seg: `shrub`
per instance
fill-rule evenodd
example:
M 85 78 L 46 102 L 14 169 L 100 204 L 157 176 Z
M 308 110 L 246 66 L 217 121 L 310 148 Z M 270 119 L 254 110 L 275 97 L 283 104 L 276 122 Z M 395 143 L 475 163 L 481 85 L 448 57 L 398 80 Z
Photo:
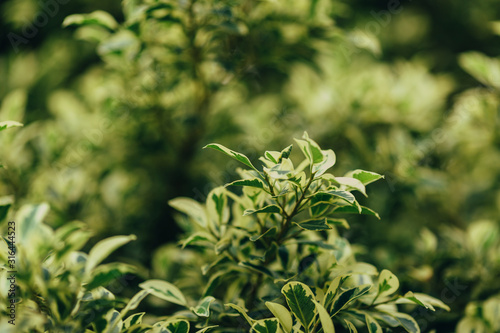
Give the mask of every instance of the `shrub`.
M 379 174 L 357 169 L 340 178 L 326 172 L 337 162 L 333 150 L 323 150 L 305 133 L 303 138 L 295 141 L 306 158 L 295 167 L 291 159 L 292 144 L 281 151 L 266 151 L 260 160 L 263 164 L 262 172 L 244 155 L 215 143 L 206 146 L 230 156 L 248 168 L 237 170 L 242 178 L 211 191 L 203 204 L 188 198 L 176 198 L 169 203 L 184 214 L 180 221 L 187 233 L 179 251 L 195 251 L 202 260 L 203 266 L 182 265 L 180 274 L 187 277 L 178 281 L 178 286 L 159 279 L 148 280 L 138 285 L 143 289 L 127 302 L 117 298 L 105 287 L 118 276 L 135 271 L 132 266 L 118 263 L 100 264 L 112 251 L 132 240 L 135 236 L 116 236 L 97 243 L 87 255 L 79 251 L 90 235 L 79 222 L 71 223 L 55 231 L 41 223 L 48 209 L 48 205 L 24 206 L 14 219 L 20 232 L 16 241 L 17 279 L 19 293 L 18 322 L 25 331 L 77 332 L 183 332 L 212 330 L 220 332 L 322 332 L 334 332 L 335 328 L 353 332 L 364 325 L 371 332 L 389 331 L 395 327 L 401 327 L 409 332 L 420 332 L 417 322 L 409 315 L 399 311 L 401 306 L 419 305 L 431 310 L 437 307 L 448 309 L 444 303 L 427 295 L 409 292 L 400 296 L 398 278 L 388 270 L 379 271 L 372 265 L 355 260 L 355 247 L 340 235 L 339 229 L 350 228 L 344 214 L 364 214 L 378 217 L 377 213 L 359 203 L 353 192 L 366 195 L 366 185 L 383 177 Z M 149 293 L 177 306 L 169 317 L 147 318 L 148 324 L 142 322 L 144 312 L 125 317 L 128 312 L 135 309 Z M 240 195 L 229 191 L 228 187 L 243 187 Z M 6 331 L 9 325 L 4 318 L 1 325 Z M 8 266 L 8 258 L 2 256 L 4 267 Z M 6 280 L 7 270 L 3 269 L 1 278 Z

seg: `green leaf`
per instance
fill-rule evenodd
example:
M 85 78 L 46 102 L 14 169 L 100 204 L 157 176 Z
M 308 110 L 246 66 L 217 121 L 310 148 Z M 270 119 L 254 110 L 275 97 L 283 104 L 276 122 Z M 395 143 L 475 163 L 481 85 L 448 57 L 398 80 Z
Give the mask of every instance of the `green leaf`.
M 335 153 L 331 150 L 322 150 L 316 142 L 309 138 L 307 132 L 304 132 L 303 139 L 305 140 L 296 139 L 294 140 L 298 143 L 299 147 L 309 162 L 310 166 L 311 173 L 315 173 L 315 177 L 319 177 L 335 164 L 336 160 Z
M 79 221 L 74 221 L 65 224 L 57 229 L 55 233 L 55 237 L 60 240 L 64 242 L 66 242 L 72 238 L 70 237 L 76 233 L 79 233 L 85 230 L 87 226 L 88 225 L 84 223 Z
M 482 83 L 486 85 L 491 86 L 496 88 L 500 88 L 500 60 L 495 58 L 491 58 L 481 53 L 477 52 L 469 52 L 463 53 L 459 56 L 459 63 L 461 67 L 476 79 Z
M 120 247 L 138 238 L 134 235 L 130 235 L 128 236 L 114 236 L 103 240 L 99 242 L 90 250 L 86 264 L 85 272 L 89 273 L 100 263 L 105 259 L 113 252 Z
M 87 292 L 82 296 L 81 300 L 85 302 L 88 302 L 98 300 L 113 300 L 116 298 L 115 297 L 110 291 L 103 287 L 99 287 Z
M 255 322 L 256 321 L 247 315 L 247 310 L 235 304 L 231 303 L 224 304 L 226 305 L 224 306 L 229 307 L 233 309 L 239 313 L 248 323 L 252 327 Z
M 354 214 L 358 214 L 369 215 L 374 216 L 380 219 L 380 218 L 379 214 L 369 208 L 362 206 L 361 207 L 361 214 L 359 211 L 357 207 L 355 206 L 345 205 L 347 206 L 340 206 L 334 209 L 333 212 L 334 213 Z
M 332 229 L 332 227 L 327 223 L 327 219 L 325 218 L 321 218 L 319 219 L 314 219 L 308 220 L 298 223 L 292 223 L 294 224 L 305 230 L 313 230 L 317 231 L 324 230 Z
M 318 177 L 322 175 L 336 163 L 336 156 L 333 150 L 323 150 L 322 152 L 323 156 L 323 160 L 319 163 L 313 165 L 312 172 L 315 173 L 315 177 Z
M 281 170 L 281 164 L 280 166 L 279 164 L 274 167 L 270 169 L 265 167 L 263 169 L 266 174 L 273 180 L 285 180 L 289 179 L 292 175 L 292 171 L 290 170 Z M 286 190 L 286 189 L 287 188 L 283 189 Z
M 28 241 L 31 235 L 39 230 L 39 226 L 42 224 L 43 220 L 49 211 L 49 204 L 44 203 L 37 205 L 26 205 L 21 207 L 19 211 L 18 211 L 14 220 L 17 222 L 17 226 L 19 230 L 16 236 L 18 237 L 18 242 L 21 243 Z
M 334 326 L 329 314 L 325 308 L 319 303 L 318 302 L 314 302 L 319 315 L 319 316 L 324 333 L 335 333 L 335 331 Z
M 273 272 L 264 266 L 256 265 L 249 262 L 239 262 L 238 265 L 249 269 L 266 275 L 272 278 L 274 278 Z
M 388 270 L 384 269 L 380 274 L 378 280 L 378 291 L 379 297 L 382 297 L 391 295 L 398 290 L 399 286 L 399 281 L 396 275 L 395 275 L 391 272 Z
M 397 304 L 402 304 L 415 303 L 428 309 L 435 311 L 435 307 L 437 307 L 447 310 L 445 311 L 450 311 L 449 306 L 444 303 L 440 300 L 425 294 L 409 292 L 407 292 L 404 296 L 396 301 Z
M 98 10 L 88 14 L 76 14 L 68 16 L 64 20 L 62 26 L 65 27 L 72 25 L 79 25 L 77 26 L 86 25 L 98 25 L 106 28 L 110 30 L 110 31 L 114 31 L 118 26 L 118 24 L 114 18 L 108 13 L 104 11 Z
M 334 225 L 342 227 L 346 229 L 350 229 L 350 225 L 348 223 L 346 219 L 338 218 L 327 218 L 327 223 L 331 225 Z
M 63 245 L 55 254 L 55 258 L 59 260 L 72 253 L 72 252 L 81 250 L 82 248 L 88 241 L 92 235 L 90 231 L 83 229 L 87 227 L 87 225 L 80 222 L 76 222 L 72 223 L 69 223 L 59 228 L 55 233 L 56 239 L 60 240 Z
M 332 204 L 330 201 L 333 199 L 339 198 L 349 203 L 349 204 L 353 204 L 356 200 L 354 195 L 349 192 L 345 191 L 335 190 L 329 191 L 321 191 L 317 192 L 311 196 L 311 208 L 319 204 L 317 203 L 326 203 L 330 208 Z M 326 211 L 326 209 L 322 209 L 322 212 Z M 314 213 L 318 216 L 318 211 Z
M 299 273 L 297 274 L 301 274 L 305 271 L 316 262 L 317 262 L 317 258 L 318 254 L 315 252 L 312 253 L 302 258 L 299 263 L 297 272 Z
M 108 312 L 105 317 L 107 323 L 105 329 L 101 332 L 106 333 L 120 333 L 123 327 L 123 323 L 121 319 L 120 314 L 119 312 L 113 309 Z
M 281 291 L 285 297 L 288 305 L 292 312 L 305 328 L 308 328 L 312 322 L 315 316 L 315 310 L 314 295 L 308 286 L 300 282 L 290 282 L 284 286 Z
M 126 274 L 133 273 L 137 273 L 137 268 L 134 266 L 122 263 L 112 263 L 99 266 L 93 271 L 90 278 L 85 286 L 86 290 L 91 290 L 99 286 L 105 286 L 122 276 Z
M 220 283 L 223 278 L 228 272 L 224 271 L 220 271 L 211 276 L 206 286 L 202 295 L 202 297 L 204 297 L 212 295 L 215 289 Z
M 335 181 L 349 190 L 357 190 L 363 194 L 364 196 L 368 196 L 366 194 L 366 189 L 363 183 L 359 180 L 355 178 L 349 177 L 335 177 Z
M 294 242 L 298 244 L 303 244 L 312 245 L 321 248 L 331 250 L 335 250 L 337 247 L 335 245 L 326 243 L 326 242 L 322 240 L 316 241 L 312 241 L 305 239 L 298 239 Z
M 225 237 L 215 244 L 214 249 L 214 250 L 217 256 L 218 255 L 222 253 L 230 247 L 232 243 L 231 238 L 227 237 Z
M 4 196 L 0 197 L 0 223 L 6 218 L 9 210 L 14 201 L 14 197 L 12 196 Z
M 292 317 L 289 311 L 282 305 L 277 303 L 271 302 L 266 302 L 265 305 L 278 320 L 285 331 L 287 333 L 291 333 L 292 329 L 293 323 Z
M 276 205 L 272 204 L 274 205 L 269 205 L 262 208 L 256 210 L 250 209 L 246 209 L 243 214 L 243 216 L 247 216 L 256 213 L 281 213 L 281 208 L 277 205 Z
M 232 260 L 227 256 L 222 256 L 218 258 L 218 259 L 211 263 L 204 265 L 201 268 L 203 276 L 204 275 L 206 275 L 212 268 L 220 266 L 225 264 L 226 263 L 232 262 Z
M 353 323 L 349 321 L 344 319 L 345 322 L 350 333 L 358 333 L 356 328 Z
M 323 299 L 323 304 L 325 308 L 329 310 L 330 309 L 332 304 L 335 297 L 340 290 L 340 288 L 344 282 L 350 275 L 340 275 L 335 278 L 331 283 L 328 288 Z
M 142 324 L 136 324 L 128 328 L 124 331 L 121 332 L 125 333 L 148 333 L 153 332 L 150 325 Z M 162 332 L 158 331 L 154 332 L 157 333 L 168 333 L 166 330 Z M 93 333 L 93 332 L 88 330 L 84 333 Z
M 276 151 L 266 151 L 264 154 L 265 159 L 272 162 L 272 163 L 277 164 L 279 163 L 278 160 L 280 156 L 280 153 Z
M 97 50 L 98 54 L 102 57 L 106 57 L 112 55 L 119 55 L 131 58 L 136 57 L 139 52 L 141 47 L 141 43 L 137 35 L 129 29 L 121 29 L 114 33 L 109 37 L 106 38 L 98 45 Z
M 279 247 L 278 251 L 278 255 L 279 257 L 283 268 L 286 270 L 290 261 L 290 254 L 286 246 L 283 245 Z
M 500 330 L 500 321 L 498 320 L 500 317 L 500 296 L 499 295 L 488 298 L 482 305 L 483 317 L 487 323 L 488 321 L 494 331 L 499 332 Z
M 180 197 L 173 199 L 168 202 L 170 206 L 181 212 L 186 214 L 202 227 L 205 228 L 207 227 L 207 215 L 204 207 L 198 202 L 192 199 L 183 197 Z
M 196 243 L 206 241 L 212 244 L 214 244 L 216 240 L 213 236 L 208 233 L 202 232 L 198 232 L 200 233 L 195 233 L 182 242 L 182 249 L 189 245 L 196 244 Z
M 293 145 L 289 145 L 288 147 L 284 148 L 281 152 L 279 157 L 277 161 L 277 163 L 281 163 L 283 158 L 289 158 L 293 147 Z
M 145 314 L 145 312 L 139 312 L 141 313 L 136 313 L 130 316 L 122 322 L 125 329 L 127 329 L 135 325 L 139 325 L 142 324 L 142 319 Z
M 367 171 L 359 169 L 357 169 L 347 173 L 345 176 L 347 177 L 351 177 L 359 180 L 365 186 L 380 179 L 384 178 L 384 176 L 376 173 L 375 172 Z
M 166 301 L 180 305 L 187 306 L 187 302 L 182 292 L 174 285 L 165 281 L 161 280 L 149 280 L 140 284 L 139 287 L 147 291 L 151 294 Z
M 275 317 L 271 319 L 264 319 L 256 321 L 252 326 L 250 332 L 265 333 L 275 333 L 279 332 L 279 328 L 278 321 Z
M 393 327 L 401 326 L 398 320 L 386 313 L 380 312 L 371 312 L 370 315 L 378 320 L 383 322 L 387 325 Z M 381 306 L 377 308 L 378 309 L 382 308 L 381 307 Z
M 6 129 L 14 127 L 20 127 L 25 126 L 21 123 L 16 121 L 1 121 L 0 124 L 0 132 Z
M 312 168 L 313 162 L 313 157 L 311 152 L 310 151 L 307 141 L 302 140 L 298 139 L 295 139 L 296 142 L 306 158 L 309 162 L 310 167 Z
M 381 327 L 380 325 L 374 318 L 369 315 L 365 313 L 364 312 L 367 327 L 369 333 L 381 333 L 383 332 Z
M 204 333 L 209 330 L 215 328 L 219 326 L 217 325 L 211 325 L 213 326 L 209 326 L 195 332 L 196 333 Z
M 255 235 L 250 237 L 250 239 L 253 243 L 254 242 L 264 237 L 272 237 L 276 235 L 277 231 L 277 227 L 273 227 L 263 232 L 265 233 Z
M 215 301 L 215 298 L 211 296 L 208 296 L 203 298 L 195 308 L 191 308 L 191 309 L 197 316 L 202 317 L 209 317 L 210 311 L 209 309 L 212 302 Z
M 207 148 L 211 148 L 215 150 L 217 150 L 233 158 L 249 167 L 258 172 L 258 171 L 244 154 L 239 153 L 227 148 L 222 145 L 213 143 L 214 144 L 209 144 L 204 147 L 203 148 L 203 149 Z
M 327 212 L 332 206 L 331 202 L 330 204 L 331 195 L 326 193 L 327 192 L 318 192 L 316 193 L 310 197 L 310 215 L 314 217 L 316 216 L 320 216 Z
M 307 143 L 309 152 L 310 152 L 312 159 L 312 164 L 315 164 L 320 163 L 324 160 L 324 156 L 320 147 L 314 140 L 310 139 L 307 132 L 304 132 L 303 137 L 303 138 Z
M 120 314 L 123 318 L 129 311 L 135 310 L 139 305 L 141 303 L 143 299 L 149 295 L 149 291 L 147 290 L 141 290 L 132 297 L 127 304 Z
M 210 220 L 212 222 L 212 226 L 217 230 L 221 227 L 220 226 L 227 223 L 230 217 L 228 203 L 227 194 L 227 190 L 223 187 L 217 187 L 211 191 L 208 195 L 206 203 L 207 210 L 209 214 Z
M 491 332 L 484 322 L 480 318 L 470 317 L 466 317 L 462 319 L 461 319 L 457 326 L 455 333 L 487 333 Z
M 368 284 L 367 284 L 349 289 L 337 295 L 334 300 L 331 312 L 331 317 L 335 316 L 338 312 L 344 308 L 351 302 L 365 294 L 371 289 L 372 285 Z
M 420 333 L 420 328 L 415 320 L 410 316 L 406 314 L 397 312 L 391 313 L 386 313 L 398 321 L 401 327 L 402 326 L 407 332 L 414 333 Z
M 344 191 L 339 191 L 334 190 L 326 192 L 326 193 L 334 197 L 340 198 L 341 199 L 351 204 L 353 204 L 356 200 L 354 196 L 350 192 Z
M 169 322 L 166 326 L 167 329 L 172 333 L 189 333 L 190 324 L 189 323 L 187 320 L 174 320 L 176 321 Z
M 237 180 L 231 183 L 225 185 L 226 187 L 231 186 L 246 186 L 258 188 L 265 190 L 265 185 L 261 180 L 257 178 L 252 178 L 254 179 L 249 179 Z

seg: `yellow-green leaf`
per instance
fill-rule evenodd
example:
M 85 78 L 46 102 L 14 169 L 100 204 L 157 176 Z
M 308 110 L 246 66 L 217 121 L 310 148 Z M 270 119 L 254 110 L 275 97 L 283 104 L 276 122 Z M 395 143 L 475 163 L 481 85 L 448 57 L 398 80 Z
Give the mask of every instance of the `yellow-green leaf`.
M 266 302 L 265 304 L 267 307 L 278 320 L 285 331 L 286 333 L 290 333 L 292 330 L 293 322 L 292 317 L 288 309 L 282 305 L 277 303 L 271 302 Z
M 188 304 L 182 292 L 174 285 L 168 282 L 161 280 L 149 280 L 140 284 L 139 287 L 147 291 L 151 294 L 155 296 L 170 302 L 173 303 L 185 306 Z
M 321 323 L 324 333 L 335 333 L 335 331 L 333 323 L 331 318 L 329 314 L 326 310 L 320 303 L 316 302 L 315 303 L 316 309 L 318 312 Z

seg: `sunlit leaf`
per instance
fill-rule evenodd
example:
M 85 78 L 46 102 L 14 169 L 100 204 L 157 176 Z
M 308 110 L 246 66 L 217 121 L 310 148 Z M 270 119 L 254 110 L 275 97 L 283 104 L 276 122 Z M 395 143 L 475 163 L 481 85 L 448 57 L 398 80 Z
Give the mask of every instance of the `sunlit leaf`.
M 253 179 L 249 179 L 237 180 L 228 184 L 225 185 L 226 187 L 231 186 L 244 186 L 260 188 L 266 190 L 265 185 L 261 179 L 255 178 Z
M 292 330 L 293 322 L 292 317 L 288 309 L 282 305 L 277 303 L 271 302 L 266 302 L 265 304 L 266 306 L 278 320 L 285 331 L 286 333 L 290 333 Z
M 296 225 L 305 230 L 313 230 L 317 231 L 324 230 L 332 229 L 332 227 L 327 223 L 327 219 L 326 218 L 322 218 L 320 219 L 314 219 L 308 220 L 298 223 L 293 223 Z
M 104 11 L 98 10 L 88 14 L 74 14 L 66 17 L 63 22 L 63 28 L 71 25 L 98 25 L 106 28 L 112 31 L 118 27 L 118 24 L 114 18 L 108 13 Z
M 435 311 L 435 307 L 441 308 L 447 310 L 445 311 L 450 311 L 449 306 L 444 303 L 440 300 L 425 294 L 409 292 L 407 292 L 404 296 L 396 301 L 397 304 L 405 304 L 414 303 L 424 307 L 433 311 Z
M 186 214 L 202 227 L 207 227 L 207 217 L 206 212 L 203 206 L 198 202 L 192 199 L 183 197 L 180 197 L 173 199 L 168 202 L 170 206 L 181 212 Z
M 358 169 L 351 171 L 346 174 L 345 177 L 351 177 L 359 180 L 365 186 L 380 179 L 384 178 L 384 176 L 376 173 L 374 172 Z
M 210 305 L 214 300 L 215 302 L 215 298 L 211 296 L 208 296 L 203 298 L 195 308 L 191 308 L 191 309 L 197 316 L 204 317 L 209 317 L 210 313 Z
M 2 131 L 9 128 L 16 127 L 22 127 L 23 125 L 24 124 L 14 121 L 0 121 L 0 131 Z
M 326 309 L 319 303 L 318 302 L 314 302 L 319 315 L 319 316 L 323 330 L 326 333 L 335 333 L 334 325 L 330 316 Z
M 258 171 L 253 165 L 250 161 L 245 155 L 234 151 L 219 144 L 213 143 L 214 144 L 209 144 L 202 148 L 211 148 L 215 150 L 217 150 L 229 156 L 242 163 L 256 171 Z
M 114 236 L 103 240 L 99 242 L 90 250 L 87 261 L 85 271 L 89 273 L 100 263 L 105 259 L 113 252 L 117 249 L 130 242 L 138 238 L 134 235 L 130 235 L 128 236 Z
M 398 290 L 399 286 L 399 281 L 397 277 L 391 272 L 388 270 L 384 269 L 380 274 L 378 280 L 378 289 L 379 297 L 382 297 L 391 295 Z
M 245 216 L 257 213 L 281 213 L 281 208 L 277 205 L 269 205 L 262 208 L 254 210 L 255 209 L 249 209 L 245 210 L 243 215 Z
M 161 280 L 149 280 L 140 284 L 139 287 L 147 291 L 151 294 L 157 297 L 167 301 L 173 303 L 185 306 L 188 304 L 182 292 L 174 285 L 168 282 Z
M 346 206 L 340 206 L 336 208 L 335 207 L 333 211 L 334 213 L 353 214 L 360 214 L 360 213 L 357 207 L 349 205 L 344 205 Z M 380 218 L 379 214 L 369 208 L 362 206 L 361 207 L 361 214 L 374 216 L 380 219 Z

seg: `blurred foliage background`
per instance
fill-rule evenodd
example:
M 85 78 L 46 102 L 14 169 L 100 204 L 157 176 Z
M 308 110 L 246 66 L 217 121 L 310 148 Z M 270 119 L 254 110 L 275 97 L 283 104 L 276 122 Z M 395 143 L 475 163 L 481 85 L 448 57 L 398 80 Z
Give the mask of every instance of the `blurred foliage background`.
M 401 277 L 404 288 L 422 291 L 443 299 L 454 311 L 419 317 L 423 330 L 449 331 L 482 321 L 482 309 L 500 296 L 500 95 L 500 7 L 495 0 L 469 2 L 336 0 L 259 2 L 226 0 L 182 1 L 127 0 L 123 1 L 7 0 L 0 5 L 0 119 L 24 122 L 24 128 L 4 132 L 0 139 L 0 156 L 5 168 L 0 169 L 0 195 L 14 195 L 16 206 L 47 201 L 52 208 L 48 220 L 55 228 L 75 219 L 86 222 L 95 233 L 93 244 L 108 235 L 135 233 L 139 239 L 120 255 L 151 269 L 150 276 L 165 277 L 173 259 L 161 265 L 150 260 L 168 252 L 180 232 L 166 201 L 180 195 L 202 200 L 212 188 L 233 179 L 236 165 L 215 153 L 200 150 L 207 143 L 218 142 L 253 157 L 265 150 L 279 150 L 305 130 L 324 148 L 333 148 L 338 155 L 335 175 L 358 167 L 386 175 L 386 179 L 371 188 L 366 204 L 381 213 L 382 221 L 359 217 L 345 236 L 364 247 L 357 249 L 363 260 L 391 270 Z

